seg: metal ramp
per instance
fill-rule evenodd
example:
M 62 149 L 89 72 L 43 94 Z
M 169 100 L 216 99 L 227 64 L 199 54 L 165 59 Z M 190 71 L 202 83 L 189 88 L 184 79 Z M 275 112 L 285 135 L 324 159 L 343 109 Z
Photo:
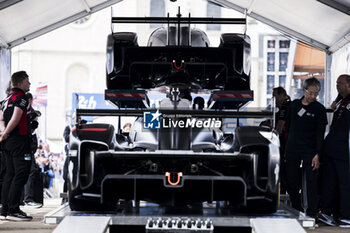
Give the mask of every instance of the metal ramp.
M 296 219 L 273 219 L 258 218 L 254 219 L 251 219 L 251 221 L 252 233 L 269 233 L 273 232 L 294 233 L 306 233 L 306 232 L 301 226 Z
M 104 233 L 108 230 L 110 219 L 110 217 L 87 216 L 66 216 L 63 220 L 53 232 L 54 233 L 82 233 L 80 232 L 89 233 Z
M 215 228 L 220 232 L 235 232 L 235 230 L 245 228 L 247 232 L 261 233 L 270 232 L 272 228 L 274 232 L 282 232 L 305 233 L 304 227 L 314 227 L 315 223 L 314 220 L 300 214 L 286 205 L 281 203 L 279 210 L 274 214 L 261 216 L 262 215 L 247 216 L 239 214 L 233 214 L 223 208 L 218 208 L 214 206 L 208 206 L 204 208 L 199 212 L 183 213 L 168 213 L 157 206 L 143 206 L 136 208 L 134 207 L 126 211 L 102 212 L 91 212 L 71 211 L 67 203 L 44 216 L 44 222 L 48 224 L 59 224 L 53 233 L 72 232 L 99 232 L 122 232 L 165 233 L 189 233 L 193 232 L 198 233 L 215 233 Z M 90 227 L 90 224 L 94 225 Z

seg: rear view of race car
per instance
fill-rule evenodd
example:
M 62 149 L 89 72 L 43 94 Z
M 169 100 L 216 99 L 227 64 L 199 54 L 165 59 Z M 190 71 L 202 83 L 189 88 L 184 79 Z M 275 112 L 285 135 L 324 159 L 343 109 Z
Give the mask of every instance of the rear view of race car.
M 136 33 L 128 32 L 111 33 L 107 41 L 107 89 L 104 96 L 120 108 L 115 110 L 95 111 L 78 109 L 77 114 L 83 115 L 136 116 L 129 134 L 122 133 L 110 124 L 78 124 L 71 135 L 70 147 L 69 192 L 69 203 L 72 210 L 114 209 L 119 200 L 148 201 L 162 206 L 181 207 L 206 202 L 210 203 L 223 201 L 231 208 L 236 210 L 269 213 L 275 212 L 278 206 L 279 193 L 279 144 L 278 137 L 270 127 L 256 126 L 237 126 L 234 132 L 228 132 L 224 130 L 225 119 L 248 117 L 262 118 L 273 115 L 269 113 L 248 113 L 237 111 L 254 98 L 250 86 L 250 38 L 244 34 L 225 33 L 221 35 L 220 46 L 211 48 L 209 40 L 203 31 L 191 27 L 190 23 L 242 23 L 245 19 L 229 19 L 183 18 L 179 15 L 175 18 L 112 18 L 113 23 L 157 23 L 164 22 L 169 26 L 156 29 L 151 35 L 147 47 L 138 46 Z M 150 93 L 154 90 L 165 90 L 165 98 L 157 102 L 156 108 L 151 107 L 152 97 Z M 207 94 L 208 98 L 202 97 L 203 92 Z

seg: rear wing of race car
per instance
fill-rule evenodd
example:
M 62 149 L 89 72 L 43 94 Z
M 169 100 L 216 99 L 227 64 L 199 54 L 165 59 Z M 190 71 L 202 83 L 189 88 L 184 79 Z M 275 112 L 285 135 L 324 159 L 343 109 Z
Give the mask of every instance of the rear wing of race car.
M 236 118 L 236 127 L 240 125 L 239 119 L 263 119 L 261 120 L 269 119 L 273 119 L 269 123 L 270 126 L 274 125 L 274 117 L 275 115 L 273 111 L 248 111 L 226 110 L 201 110 L 165 109 L 76 109 L 77 120 L 81 116 L 96 116 L 94 117 L 103 116 L 112 116 L 119 117 L 119 124 L 121 117 L 143 117 L 147 114 L 158 113 L 163 116 L 173 116 L 178 117 L 185 116 L 191 118 L 210 119 L 214 121 L 214 119 L 232 119 Z M 80 128 L 80 122 L 76 122 L 77 128 Z M 118 127 L 118 133 L 120 130 L 120 123 Z
M 254 96 L 253 91 L 248 90 L 246 91 L 212 91 L 210 95 L 206 109 L 220 110 L 221 109 L 239 109 L 249 102 L 253 100 Z M 109 101 L 120 108 L 149 108 L 150 102 L 146 90 L 105 90 L 105 100 Z M 196 93 L 195 91 L 192 93 Z
M 146 90 L 105 90 L 105 100 L 106 100 L 119 107 L 120 108 L 133 108 L 137 109 L 141 108 L 145 108 L 149 106 L 149 100 L 146 93 Z
M 105 99 L 113 104 L 117 109 L 80 109 L 76 103 L 75 109 L 77 122 L 75 122 L 78 128 L 80 127 L 79 116 L 114 116 L 119 117 L 118 121 L 120 122 L 121 117 L 144 117 L 145 112 L 159 112 L 166 115 L 184 115 L 196 118 L 216 118 L 223 119 L 225 118 L 236 119 L 233 126 L 230 122 L 230 127 L 240 126 L 239 118 L 252 119 L 270 119 L 265 123 L 268 125 L 273 126 L 275 121 L 275 108 L 267 109 L 242 109 L 249 102 L 253 100 L 253 91 L 212 91 L 207 102 L 207 106 L 203 109 L 198 109 L 194 107 L 196 98 L 193 101 L 192 109 L 188 108 L 186 110 L 182 109 L 158 109 L 150 106 L 150 100 L 148 97 L 146 90 L 105 90 Z
M 230 110 L 222 111 L 217 111 L 209 110 L 205 111 L 201 110 L 188 110 L 176 109 L 178 110 L 170 109 L 137 109 L 114 109 L 116 110 L 108 109 L 76 109 L 77 116 L 128 116 L 143 117 L 144 112 L 155 112 L 158 110 L 160 114 L 171 115 L 184 115 L 193 117 L 204 118 L 273 118 L 273 112 L 257 111 L 249 111 L 243 112 Z

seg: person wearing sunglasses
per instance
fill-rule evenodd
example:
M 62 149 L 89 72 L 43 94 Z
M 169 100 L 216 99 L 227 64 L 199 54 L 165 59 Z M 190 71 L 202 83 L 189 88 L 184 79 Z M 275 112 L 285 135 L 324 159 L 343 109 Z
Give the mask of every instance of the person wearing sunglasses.
M 287 116 L 287 123 L 288 127 L 287 131 L 286 152 L 286 169 L 287 191 L 290 197 L 292 203 L 292 207 L 302 212 L 306 211 L 307 215 L 316 219 L 318 212 L 318 185 L 317 181 L 318 169 L 320 165 L 319 159 L 319 155 L 322 149 L 322 145 L 324 137 L 325 128 L 327 124 L 326 111 L 325 107 L 317 101 L 318 94 L 321 88 L 320 82 L 316 78 L 312 77 L 305 80 L 303 84 L 303 98 L 292 101 Z M 302 190 L 304 200 L 302 200 L 300 190 Z M 302 165 L 302 172 L 299 171 Z

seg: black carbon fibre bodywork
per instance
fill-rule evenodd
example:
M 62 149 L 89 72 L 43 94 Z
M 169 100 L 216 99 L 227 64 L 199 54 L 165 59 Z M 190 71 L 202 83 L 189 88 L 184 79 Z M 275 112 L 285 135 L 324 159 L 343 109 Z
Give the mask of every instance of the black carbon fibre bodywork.
M 70 145 L 69 186 L 69 203 L 72 210 L 114 209 L 117 202 L 121 200 L 147 201 L 164 206 L 180 207 L 206 202 L 224 202 L 229 206 L 240 211 L 271 213 L 277 210 L 279 198 L 279 147 L 278 136 L 269 128 L 254 126 L 238 126 L 234 132 L 226 133 L 221 125 L 225 118 L 244 117 L 244 113 L 236 111 L 253 98 L 253 93 L 250 89 L 250 38 L 244 34 L 222 33 L 219 47 L 210 47 L 209 40 L 204 32 L 198 29 L 191 29 L 186 20 L 186 26 L 181 26 L 184 21 L 177 17 L 178 28 L 158 29 L 153 32 L 146 47 L 138 46 L 137 33 L 127 32 L 112 33 L 107 40 L 107 89 L 105 93 L 106 98 L 121 108 L 135 108 L 130 110 L 118 110 L 114 112 L 92 111 L 77 111 L 78 115 L 87 115 L 136 116 L 129 134 L 122 134 L 110 124 L 92 124 L 78 125 L 71 135 Z M 178 125 L 166 128 L 146 129 L 144 123 L 143 112 L 156 110 L 150 108 L 147 90 L 163 86 L 174 88 L 174 94 L 180 88 L 188 93 L 193 91 L 199 94 L 204 88 L 211 93 L 209 100 L 196 102 L 187 95 L 172 96 L 170 107 L 163 114 L 177 113 L 181 101 L 189 106 L 181 114 L 191 115 L 191 121 L 211 121 L 204 127 L 195 127 L 194 123 L 185 129 Z M 185 119 L 181 117 L 169 117 L 168 121 Z M 209 22 L 208 19 L 197 19 L 198 23 Z M 134 17 L 127 20 L 117 20 L 135 22 Z M 222 20 L 223 24 L 236 21 Z M 210 122 L 220 123 L 218 128 Z M 176 19 L 166 18 L 169 22 Z

